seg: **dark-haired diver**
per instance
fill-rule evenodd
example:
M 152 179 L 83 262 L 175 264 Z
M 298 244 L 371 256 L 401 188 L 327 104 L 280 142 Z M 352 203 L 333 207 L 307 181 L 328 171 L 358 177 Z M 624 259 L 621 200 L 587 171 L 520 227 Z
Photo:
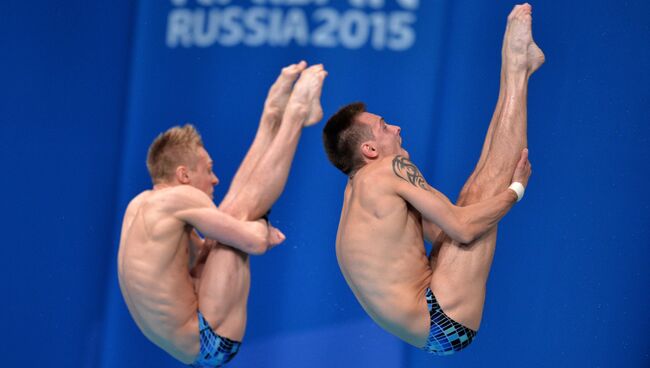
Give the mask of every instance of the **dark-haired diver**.
M 428 184 L 403 148 L 399 127 L 387 123 L 379 116 L 365 111 L 365 106 L 359 102 L 346 106 L 329 119 L 323 134 L 325 148 L 331 162 L 349 177 L 336 241 L 336 251 L 340 267 L 350 287 L 365 310 L 379 325 L 408 343 L 435 354 L 446 355 L 462 349 L 471 343 L 480 324 L 485 296 L 485 288 L 495 249 L 497 223 L 522 195 L 531 172 L 527 148 L 526 96 L 528 79 L 544 62 L 544 55 L 531 38 L 531 5 L 516 5 L 509 16 L 503 42 L 501 80 L 499 98 L 478 163 L 462 190 L 456 205 Z M 425 238 L 434 245 L 428 258 L 423 244 Z

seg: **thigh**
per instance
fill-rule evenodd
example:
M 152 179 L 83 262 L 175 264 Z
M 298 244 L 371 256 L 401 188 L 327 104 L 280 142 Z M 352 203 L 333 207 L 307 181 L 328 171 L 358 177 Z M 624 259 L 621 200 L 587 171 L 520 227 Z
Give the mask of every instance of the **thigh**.
M 246 304 L 250 287 L 250 275 L 248 258 L 242 253 L 227 246 L 217 245 L 211 251 L 206 261 L 200 280 L 200 285 L 198 289 L 198 296 L 199 308 L 216 333 L 234 340 L 242 340 L 246 322 Z

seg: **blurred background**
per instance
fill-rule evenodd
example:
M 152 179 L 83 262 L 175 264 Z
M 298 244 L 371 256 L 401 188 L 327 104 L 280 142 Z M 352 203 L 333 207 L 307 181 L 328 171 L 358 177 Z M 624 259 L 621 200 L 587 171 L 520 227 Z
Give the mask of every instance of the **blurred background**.
M 179 367 L 183 366 L 147 340 L 132 321 L 119 292 L 116 275 L 116 257 L 121 216 L 130 198 L 150 186 L 145 164 L 146 149 L 156 135 L 171 126 L 191 122 L 200 130 L 222 182 L 214 196 L 221 199 L 255 132 L 266 92 L 282 67 L 300 60 L 324 64 L 329 73 L 321 99 L 327 117 L 348 102 L 362 100 L 389 122 L 401 126 L 405 146 L 431 184 L 454 200 L 476 162 L 498 94 L 501 40 L 512 1 L 368 0 L 189 0 L 126 1 L 36 0 L 3 2 L 0 12 L 0 160 L 5 173 L 2 181 L 1 311 L 0 364 L 4 367 L 39 366 L 70 367 Z M 253 260 L 248 330 L 243 348 L 230 367 L 650 367 L 650 344 L 644 333 L 650 329 L 650 271 L 650 195 L 646 188 L 650 155 L 650 47 L 650 3 L 644 0 L 542 1 L 533 3 L 533 33 L 548 61 L 530 80 L 528 100 L 529 148 L 534 171 L 526 197 L 502 220 L 481 329 L 475 342 L 462 353 L 446 358 L 431 356 L 403 343 L 375 325 L 356 302 L 339 271 L 333 249 L 345 177 L 328 164 L 321 143 L 322 124 L 304 131 L 284 194 L 273 209 L 272 222 L 289 237 L 283 245 Z

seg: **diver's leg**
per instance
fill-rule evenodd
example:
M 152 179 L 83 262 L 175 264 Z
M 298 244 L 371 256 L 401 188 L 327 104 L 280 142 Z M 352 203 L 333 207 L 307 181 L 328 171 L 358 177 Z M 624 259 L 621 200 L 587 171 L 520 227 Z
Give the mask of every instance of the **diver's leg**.
M 460 193 L 457 204 L 463 206 L 475 203 L 504 191 L 508 187 L 523 148 L 527 147 L 527 112 L 526 103 L 528 79 L 531 75 L 544 62 L 544 56 L 532 39 L 531 24 L 531 7 L 527 4 L 515 6 L 508 18 L 508 24 L 504 40 L 501 94 L 494 117 L 490 125 L 479 163 Z M 443 309 L 451 318 L 472 329 L 477 330 L 480 324 L 485 296 L 485 286 L 494 254 L 497 230 L 496 226 L 471 244 L 461 245 L 445 236 L 436 254 L 431 257 L 433 273 L 431 287 Z

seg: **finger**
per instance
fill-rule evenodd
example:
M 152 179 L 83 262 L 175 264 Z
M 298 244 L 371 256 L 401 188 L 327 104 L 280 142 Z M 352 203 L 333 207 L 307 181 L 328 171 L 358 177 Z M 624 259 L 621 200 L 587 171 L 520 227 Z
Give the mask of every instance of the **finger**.
M 528 162 L 528 149 L 524 148 L 521 153 L 520 159 L 518 165 L 523 167 L 524 165 L 525 167 L 527 160 Z

